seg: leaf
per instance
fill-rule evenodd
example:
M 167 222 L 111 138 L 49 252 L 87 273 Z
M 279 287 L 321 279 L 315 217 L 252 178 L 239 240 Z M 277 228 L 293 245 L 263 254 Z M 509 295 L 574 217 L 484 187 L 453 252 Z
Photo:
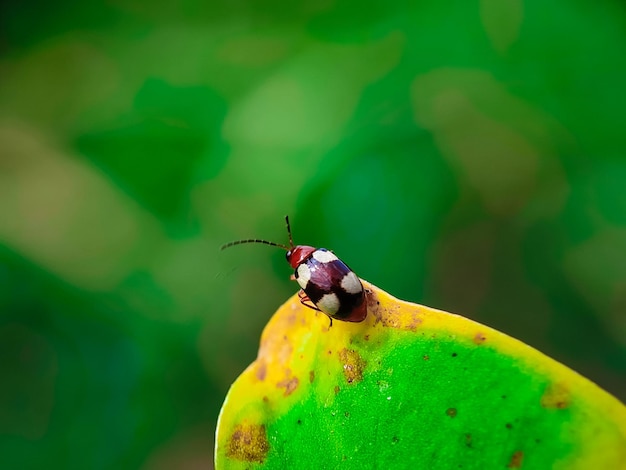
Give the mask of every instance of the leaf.
M 258 358 L 232 385 L 219 417 L 216 440 L 216 469 L 269 468 L 394 468 L 461 469 L 511 468 L 626 469 L 626 408 L 614 397 L 571 370 L 517 340 L 466 318 L 399 300 L 364 281 L 368 294 L 368 318 L 360 324 L 335 321 L 330 329 L 328 318 L 301 305 L 295 295 L 277 311 L 263 332 Z

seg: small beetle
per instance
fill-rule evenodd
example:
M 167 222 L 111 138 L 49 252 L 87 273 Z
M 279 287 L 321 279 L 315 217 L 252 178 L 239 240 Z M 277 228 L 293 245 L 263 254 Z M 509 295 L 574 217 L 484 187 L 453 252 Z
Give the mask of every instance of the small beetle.
M 292 279 L 296 280 L 301 288 L 299 295 L 301 303 L 307 307 L 322 312 L 329 317 L 331 327 L 333 319 L 351 322 L 362 322 L 367 316 L 367 305 L 365 301 L 365 292 L 359 279 L 351 269 L 330 251 L 324 248 L 318 248 L 302 245 L 294 246 L 288 216 L 285 216 L 289 240 L 289 246 L 261 239 L 247 239 L 230 242 L 222 246 L 222 250 L 236 245 L 250 243 L 259 243 L 279 247 L 287 250 L 286 259 L 295 271 Z

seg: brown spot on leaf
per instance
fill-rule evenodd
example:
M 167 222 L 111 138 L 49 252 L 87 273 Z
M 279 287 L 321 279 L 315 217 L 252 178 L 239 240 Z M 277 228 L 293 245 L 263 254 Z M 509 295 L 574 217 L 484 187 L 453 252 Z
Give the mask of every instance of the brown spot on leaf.
M 261 361 L 257 361 L 256 373 L 255 374 L 258 380 L 263 381 L 264 381 L 265 377 L 266 377 L 267 369 L 265 361 L 259 360 Z
M 277 383 L 277 387 L 280 388 L 285 388 L 284 395 L 284 396 L 288 396 L 296 390 L 299 384 L 299 380 L 297 377 L 293 376 L 282 381 Z
M 425 360 L 429 360 L 430 358 L 428 355 L 424 355 L 423 358 Z
M 286 324 L 289 326 L 293 326 L 296 322 L 298 318 L 298 317 L 295 312 L 291 312 L 286 318 Z M 285 339 L 287 339 L 286 336 Z
M 247 462 L 255 462 L 262 463 L 264 460 L 270 448 L 266 433 L 266 429 L 264 425 L 243 423 L 236 426 L 228 442 L 227 456 L 234 459 Z
M 512 429 L 512 424 L 510 423 L 506 423 L 505 426 L 507 429 Z
M 551 384 L 546 390 L 541 398 L 541 406 L 550 409 L 563 409 L 569 407 L 570 393 L 568 388 L 561 384 Z
M 340 387 L 339 386 L 335 386 L 334 389 L 334 393 L 337 394 L 339 393 L 340 389 Z
M 343 365 L 343 370 L 346 381 L 350 384 L 360 382 L 363 378 L 363 373 L 366 363 L 357 351 L 353 350 L 344 349 L 339 352 L 339 358 Z
M 381 323 L 385 327 L 395 328 L 405 330 L 416 331 L 422 321 L 419 315 L 419 308 L 414 305 L 398 301 L 390 303 L 385 307 L 381 307 L 380 302 L 377 297 L 375 292 L 371 291 L 367 297 L 368 311 L 375 317 L 375 324 Z
M 446 410 L 446 414 L 452 418 L 456 417 L 457 415 L 457 409 L 452 407 Z
M 465 445 L 468 447 L 472 447 L 472 436 L 470 433 L 466 433 L 468 434 L 465 434 Z
M 486 335 L 480 332 L 476 333 L 473 339 L 473 342 L 478 345 L 481 344 L 483 344 L 487 339 Z
M 515 452 L 514 452 L 512 456 L 508 465 L 508 468 L 521 468 L 524 455 L 523 451 L 519 450 Z
M 367 341 L 369 341 L 370 335 L 368 334 L 364 336 L 364 340 Z
M 311 370 L 309 373 L 309 379 L 310 383 L 314 383 L 313 382 L 315 378 L 315 374 L 314 370 Z

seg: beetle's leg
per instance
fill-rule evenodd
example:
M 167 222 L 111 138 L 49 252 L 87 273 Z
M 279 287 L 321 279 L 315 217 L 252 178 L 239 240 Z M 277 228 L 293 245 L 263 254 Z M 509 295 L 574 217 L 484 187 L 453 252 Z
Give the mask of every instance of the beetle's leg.
M 332 327 L 333 321 L 332 317 L 331 317 L 324 312 L 323 312 L 316 306 L 313 303 L 307 295 L 303 290 L 299 290 L 298 294 L 301 304 L 307 307 L 325 314 L 328 318 L 329 318 L 330 322 L 329 328 Z
M 298 294 L 301 304 L 307 307 L 317 311 L 321 311 L 310 299 L 303 290 L 299 290 Z

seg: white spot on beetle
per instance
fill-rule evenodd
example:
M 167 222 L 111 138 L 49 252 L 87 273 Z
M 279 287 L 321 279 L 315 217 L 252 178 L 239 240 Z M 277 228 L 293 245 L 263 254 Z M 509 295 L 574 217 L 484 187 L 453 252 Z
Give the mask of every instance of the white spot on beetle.
M 315 250 L 312 255 L 313 258 L 321 263 L 327 263 L 336 260 L 338 260 L 337 256 L 333 253 L 329 251 Z
M 341 282 L 341 286 L 347 293 L 354 294 L 359 294 L 362 290 L 362 286 L 358 278 L 355 273 L 351 271 L 342 278 Z
M 306 263 L 302 263 L 297 267 L 296 272 L 297 274 L 296 279 L 301 288 L 305 289 L 307 285 L 310 280 L 311 274 L 310 270 Z
M 320 310 L 329 315 L 334 315 L 339 310 L 340 304 L 338 297 L 333 293 L 328 293 L 323 296 L 316 304 Z

